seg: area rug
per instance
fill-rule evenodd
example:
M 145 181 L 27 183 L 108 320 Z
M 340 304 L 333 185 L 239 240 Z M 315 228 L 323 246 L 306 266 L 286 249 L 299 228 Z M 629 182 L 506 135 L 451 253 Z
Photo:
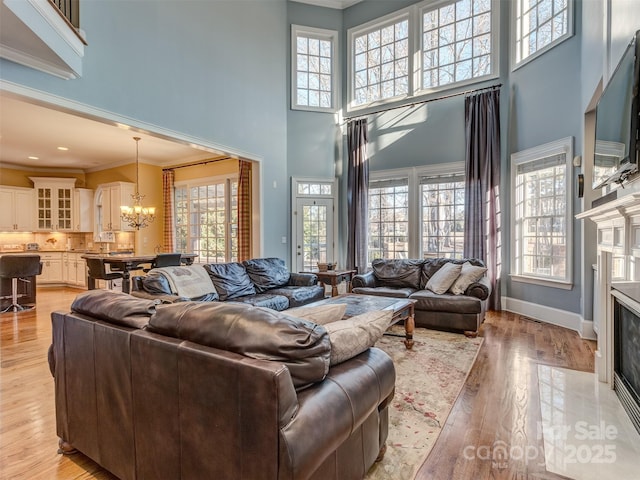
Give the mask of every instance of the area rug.
M 401 338 L 394 336 L 385 336 L 376 345 L 392 357 L 396 370 L 396 387 L 394 399 L 389 408 L 389 430 L 386 453 L 382 461 L 374 464 L 366 476 L 366 480 L 409 480 L 413 479 L 435 442 L 476 358 L 483 338 L 468 338 L 463 335 L 417 328 L 414 334 L 415 343 L 412 350 L 407 350 Z M 393 326 L 392 333 L 401 334 L 405 331 L 399 326 Z

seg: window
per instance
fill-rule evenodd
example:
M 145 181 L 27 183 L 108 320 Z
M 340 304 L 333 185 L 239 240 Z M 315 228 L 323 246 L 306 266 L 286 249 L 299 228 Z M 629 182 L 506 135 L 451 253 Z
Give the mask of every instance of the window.
M 497 29 L 499 14 L 499 2 L 495 0 L 441 0 L 437 2 L 427 1 L 349 30 L 349 108 L 361 108 L 377 103 L 429 93 L 436 89 L 442 89 L 485 80 L 496 76 L 497 64 Z
M 292 109 L 298 109 L 333 112 L 336 108 L 337 98 L 337 77 L 338 77 L 336 56 L 337 46 L 337 32 L 333 31 L 292 25 Z
M 448 176 L 423 176 L 420 181 L 421 209 L 421 225 L 422 251 L 424 257 L 463 258 L 464 242 L 464 210 L 465 190 L 464 179 L 462 175 L 450 175 Z
M 572 234 L 570 165 L 572 157 L 572 136 L 564 139 L 524 151 L 515 153 L 511 156 L 512 182 L 512 224 L 514 239 L 512 265 L 514 280 L 558 286 L 562 288 L 571 288 L 572 270 L 571 256 Z
M 358 106 L 389 98 L 408 95 L 409 89 L 409 21 L 407 17 L 384 25 L 375 27 L 363 33 L 354 35 L 354 49 L 355 105 Z
M 515 51 L 514 60 L 516 66 L 534 58 L 559 43 L 572 36 L 573 32 L 573 16 L 572 9 L 574 0 L 516 0 L 515 17 Z
M 462 258 L 464 239 L 464 201 L 465 193 L 463 169 L 463 162 L 450 162 L 430 166 L 372 172 L 369 184 L 369 201 L 368 258 L 370 262 L 377 258 L 424 258 L 435 257 Z
M 237 178 L 221 178 L 208 180 L 200 182 L 176 185 L 175 190 L 176 232 L 177 250 L 181 252 L 192 252 L 198 254 L 198 263 L 220 263 L 232 261 L 237 261 Z
M 438 8 L 429 7 L 423 11 L 421 19 L 422 31 L 422 88 L 427 89 L 483 77 L 491 73 L 492 60 L 491 56 L 492 44 L 491 34 L 492 30 L 491 0 L 461 0 Z
M 408 258 L 409 224 L 409 197 L 408 180 L 405 178 L 374 181 L 369 183 L 368 204 L 369 213 L 368 248 L 368 259 L 369 263 L 378 258 Z

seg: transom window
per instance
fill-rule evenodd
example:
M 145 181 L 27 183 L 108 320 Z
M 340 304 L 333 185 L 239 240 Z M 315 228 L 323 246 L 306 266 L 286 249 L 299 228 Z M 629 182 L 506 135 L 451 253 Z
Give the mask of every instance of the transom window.
M 355 62 L 354 66 L 355 80 L 355 105 L 362 105 L 384 99 L 407 95 L 409 91 L 409 20 L 405 18 L 402 20 L 378 27 L 354 37 L 354 48 Z
M 422 250 L 424 258 L 431 257 L 463 258 L 464 242 L 464 207 L 465 191 L 464 178 L 460 175 L 457 176 L 423 176 L 420 181 L 422 232 Z
M 184 184 L 175 186 L 176 238 L 177 250 L 181 252 L 192 252 L 198 254 L 198 263 L 220 263 L 236 261 L 238 257 L 237 230 L 237 178 L 220 178 L 197 183 Z
M 499 13 L 499 0 L 442 0 L 434 2 L 429 0 L 360 26 L 348 30 L 350 54 L 349 83 L 349 108 L 359 108 L 386 101 L 430 93 L 435 89 L 451 88 L 455 86 L 486 80 L 496 75 L 497 57 L 497 29 Z
M 573 0 L 516 0 L 515 19 L 515 65 L 519 64 L 538 55 L 571 36 L 573 32 L 572 10 Z
M 423 11 L 422 18 L 422 88 L 427 89 L 482 77 L 491 73 L 491 52 L 492 48 L 491 33 L 492 29 L 491 0 L 462 0 L 433 9 Z
M 333 31 L 292 25 L 292 108 L 297 109 L 324 111 L 331 111 L 335 110 L 337 95 L 337 69 L 336 54 L 337 32 Z
M 572 234 L 570 190 L 571 186 L 569 175 L 572 156 L 572 137 L 521 152 L 512 155 L 512 199 L 514 251 L 512 263 L 513 279 L 521 281 L 530 281 L 534 283 L 555 282 L 563 288 L 570 288 L 571 276 L 571 250 Z

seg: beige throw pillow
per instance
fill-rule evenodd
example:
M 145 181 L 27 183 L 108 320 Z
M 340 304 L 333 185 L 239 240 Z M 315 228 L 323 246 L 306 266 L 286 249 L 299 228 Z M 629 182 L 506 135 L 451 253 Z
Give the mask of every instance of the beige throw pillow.
M 324 326 L 328 333 L 331 345 L 330 361 L 330 365 L 334 365 L 345 361 L 358 355 L 374 345 L 381 337 L 390 324 L 393 312 L 390 310 L 372 311 L 344 320 L 337 321 L 329 323 Z
M 469 262 L 465 262 L 462 266 L 460 274 L 448 291 L 456 295 L 463 294 L 471 284 L 478 281 L 488 269 L 486 267 L 474 266 Z
M 437 294 L 443 294 L 451 287 L 460 274 L 462 268 L 462 264 L 455 264 L 450 262 L 443 265 L 438 271 L 433 274 L 427 283 L 426 288 Z
M 346 310 L 346 304 L 333 304 L 329 305 L 299 307 L 288 309 L 282 313 L 310 321 L 320 325 L 322 325 L 342 319 Z

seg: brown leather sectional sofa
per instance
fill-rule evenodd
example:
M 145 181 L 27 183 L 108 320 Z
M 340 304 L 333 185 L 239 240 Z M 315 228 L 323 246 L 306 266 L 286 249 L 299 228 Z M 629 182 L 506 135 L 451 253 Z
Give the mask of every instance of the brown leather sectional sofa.
M 230 302 L 184 302 L 164 305 L 112 291 L 93 290 L 77 296 L 70 312 L 52 312 L 53 340 L 48 357 L 55 382 L 57 429 L 63 451 L 77 449 L 121 479 L 287 479 L 362 479 L 383 448 L 388 430 L 388 406 L 394 393 L 395 371 L 390 357 L 374 347 L 347 361 L 329 367 L 330 345 L 325 328 L 272 310 Z
M 464 332 L 467 336 L 475 336 L 484 319 L 487 308 L 487 299 L 492 289 L 488 279 L 484 276 L 469 286 L 463 294 L 455 295 L 449 292 L 435 293 L 427 288 L 427 284 L 432 276 L 447 263 L 461 264 L 468 262 L 474 266 L 484 267 L 484 263 L 478 259 L 428 258 L 430 259 L 377 259 L 372 262 L 372 270 L 364 274 L 354 276 L 352 280 L 352 292 L 363 294 L 415 299 L 415 326 Z

